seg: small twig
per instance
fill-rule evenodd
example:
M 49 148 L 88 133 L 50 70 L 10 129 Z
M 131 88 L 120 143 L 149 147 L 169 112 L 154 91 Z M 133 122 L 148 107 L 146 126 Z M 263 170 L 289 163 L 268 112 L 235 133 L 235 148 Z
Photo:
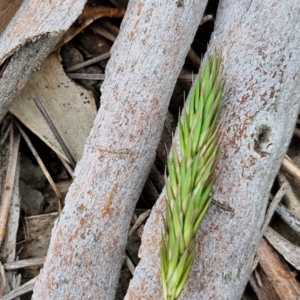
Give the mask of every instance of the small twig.
M 116 37 L 118 36 L 120 29 L 115 25 L 111 23 L 108 19 L 103 19 L 103 18 L 99 20 L 98 21 L 99 25 L 100 24 L 107 30 Z
M 197 69 L 199 69 L 201 63 L 201 59 L 200 58 L 192 48 L 191 47 L 188 53 L 188 57 L 192 62 Z
M 12 121 L 9 126 L 7 128 L 5 132 L 2 137 L 1 141 L 0 142 L 0 146 L 2 146 L 6 140 L 8 136 L 11 131 L 12 127 Z
M 69 160 L 73 168 L 75 168 L 76 164 L 76 162 L 74 158 L 67 147 L 57 129 L 51 119 L 40 100 L 36 97 L 34 99 L 36 106 L 37 106 L 48 125 L 55 137 L 59 143 L 66 156 Z
M 74 169 L 72 169 L 68 163 L 64 158 L 57 154 L 62 163 L 71 177 L 74 178 Z
M 5 181 L 5 184 L 3 188 L 2 200 L 1 204 L 0 219 L 0 247 L 5 237 L 7 220 L 9 214 L 9 210 L 12 196 L 16 170 L 17 166 L 19 148 L 20 140 L 20 135 L 17 131 L 15 134 L 13 127 L 11 127 L 10 136 L 10 143 L 9 156 Z
M 19 124 L 15 121 L 15 123 L 17 126 L 21 134 L 28 146 L 38 163 L 47 179 L 54 191 L 56 195 L 58 200 L 58 204 L 59 212 L 61 212 L 62 206 L 62 197 L 60 192 L 52 178 L 48 171 L 43 162 L 39 156 L 36 150 L 32 144 L 29 138 L 25 132 L 23 130 Z
M 135 266 L 130 257 L 127 251 L 124 252 L 126 252 L 125 257 L 125 261 L 128 268 L 132 275 L 134 275 L 135 267 Z
M 191 74 L 186 74 L 180 73 L 179 77 L 178 75 L 178 80 L 193 81 L 193 74 L 189 73 Z
M 98 24 L 102 25 L 104 28 L 116 37 L 117 37 L 120 31 L 120 28 L 111 22 L 107 19 L 100 19 L 99 21 L 98 19 Z
M 94 80 L 104 80 L 105 78 L 105 74 L 101 73 L 95 74 L 79 73 L 68 73 L 68 77 L 72 79 L 77 79 Z
M 78 64 L 66 69 L 65 72 L 72 72 L 80 69 L 84 67 L 89 66 L 93 64 L 101 61 L 110 57 L 110 52 L 108 52 L 106 53 L 101 55 L 86 61 Z
M 284 159 L 282 164 L 282 168 L 285 170 L 292 176 L 300 182 L 300 171 L 298 167 L 294 164 L 290 158 L 286 155 Z
M 5 288 L 7 285 L 5 273 L 4 267 L 1 262 L 0 260 L 0 274 L 2 279 L 2 283 Z
M 100 35 L 109 40 L 113 42 L 115 41 L 116 37 L 105 29 L 105 28 L 100 25 L 96 24 L 93 24 L 89 26 L 90 31 L 91 30 L 95 33 Z
M 292 187 L 289 180 L 288 180 L 286 172 L 283 172 L 282 170 L 278 172 L 278 182 L 280 186 L 284 184 L 285 184 L 286 193 L 285 196 L 285 205 L 289 210 L 294 211 L 296 218 L 300 219 L 300 213 L 297 213 L 297 210 L 294 209 L 299 205 L 299 200 Z
M 280 203 L 277 207 L 276 209 L 276 213 L 278 213 L 282 220 L 290 227 L 299 235 L 300 235 L 300 220 L 299 220 L 291 213 L 289 209 L 284 206 L 284 205 Z
M 250 271 L 250 274 L 255 270 L 259 262 L 259 258 L 260 257 L 256 256 L 253 261 Z
M 257 281 L 257 283 L 259 287 L 263 287 L 263 285 L 259 274 L 255 268 L 254 273 L 255 277 Z
M 38 276 L 35 277 L 21 286 L 19 287 L 18 287 L 1 298 L 1 300 L 11 300 L 15 299 L 20 296 L 28 292 L 32 291 L 37 280 Z
M 208 14 L 210 15 L 203 16 L 201 20 L 199 25 L 201 25 L 209 21 L 213 21 L 212 22 L 214 21 L 214 16 L 212 14 Z
M 149 209 L 140 215 L 139 216 L 137 220 L 130 230 L 128 234 L 128 237 L 139 227 L 146 218 L 150 215 L 151 211 L 151 209 Z
M 266 213 L 265 219 L 261 229 L 260 233 L 258 237 L 258 241 L 260 241 L 263 236 L 276 209 L 283 196 L 285 195 L 285 184 L 283 184 L 278 191 L 270 204 L 268 209 Z
M 45 261 L 46 256 L 42 256 L 44 257 L 40 257 L 34 258 L 21 260 L 17 261 L 9 262 L 3 264 L 5 270 L 13 270 L 21 268 L 43 265 Z

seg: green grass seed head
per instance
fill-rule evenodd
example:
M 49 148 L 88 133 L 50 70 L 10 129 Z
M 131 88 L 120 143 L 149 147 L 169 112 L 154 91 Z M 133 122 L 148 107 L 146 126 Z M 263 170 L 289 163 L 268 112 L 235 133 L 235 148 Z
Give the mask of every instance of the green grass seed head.
M 221 76 L 220 57 L 214 53 L 207 61 L 203 71 L 197 77 L 190 93 L 190 102 L 189 107 L 184 109 L 178 124 L 180 148 L 179 152 L 172 146 L 167 165 L 169 177 L 165 179 L 168 204 L 165 222 L 165 229 L 162 241 L 161 251 L 162 285 L 165 300 L 177 299 L 182 291 L 191 269 L 195 253 L 195 236 L 212 200 L 211 192 L 215 179 L 213 174 L 220 152 L 218 140 L 217 122 L 221 105 L 223 86 Z

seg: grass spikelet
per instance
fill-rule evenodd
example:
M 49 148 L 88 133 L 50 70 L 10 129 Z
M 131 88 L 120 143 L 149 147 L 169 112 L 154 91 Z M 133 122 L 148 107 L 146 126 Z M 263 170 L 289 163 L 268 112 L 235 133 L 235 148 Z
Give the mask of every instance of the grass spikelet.
M 161 269 L 164 300 L 176 300 L 182 291 L 191 269 L 195 253 L 195 236 L 208 209 L 212 200 L 211 192 L 215 180 L 213 172 L 220 153 L 220 149 L 217 139 L 217 121 L 221 105 L 221 99 L 223 88 L 221 76 L 220 58 L 214 53 L 207 61 L 203 72 L 198 75 L 190 93 L 190 106 L 184 109 L 178 125 L 180 145 L 180 153 L 172 146 L 167 165 L 169 177 L 166 176 L 166 184 L 168 204 L 161 250 Z

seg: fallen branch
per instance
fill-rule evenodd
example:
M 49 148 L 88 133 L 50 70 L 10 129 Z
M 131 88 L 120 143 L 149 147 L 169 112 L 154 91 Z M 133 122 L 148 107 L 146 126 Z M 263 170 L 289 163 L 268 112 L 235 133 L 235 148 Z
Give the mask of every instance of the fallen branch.
M 45 264 L 34 290 L 33 299 L 114 299 L 119 274 L 124 257 L 125 248 L 131 215 L 151 168 L 164 123 L 170 98 L 177 79 L 199 24 L 206 2 L 188 1 L 183 8 L 174 2 L 149 0 L 144 2 L 133 0 L 129 4 L 120 32 L 111 51 L 111 56 L 106 69 L 106 78 L 102 88 L 101 105 L 92 130 L 85 147 L 83 155 L 75 170 L 75 179 L 65 199 L 65 206 L 54 228 Z

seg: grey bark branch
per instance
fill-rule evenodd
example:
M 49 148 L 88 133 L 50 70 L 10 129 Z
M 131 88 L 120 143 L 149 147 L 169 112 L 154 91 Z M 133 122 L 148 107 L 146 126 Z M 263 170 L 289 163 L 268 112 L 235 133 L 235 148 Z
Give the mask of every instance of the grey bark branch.
M 214 190 L 214 200 L 223 205 L 212 205 L 197 237 L 197 254 L 188 282 L 180 299 L 240 299 L 248 279 L 249 272 L 257 246 L 259 233 L 263 220 L 270 189 L 291 138 L 300 104 L 299 97 L 300 89 L 299 80 L 300 34 L 299 27 L 300 9 L 298 1 L 277 2 L 271 1 L 235 1 L 225 0 L 220 2 L 214 33 L 209 48 L 209 52 L 217 49 L 223 56 L 225 87 L 221 121 L 221 136 L 222 156 L 218 167 L 220 174 Z M 165 193 L 163 192 L 156 204 L 145 227 L 140 252 L 141 261 L 137 267 L 125 299 L 161 299 L 160 266 L 159 257 L 163 216 L 165 209 Z M 232 208 L 232 213 L 221 206 Z
M 131 216 L 154 159 L 155 151 L 159 141 L 169 101 L 176 81 L 204 11 L 206 1 L 187 1 L 183 8 L 174 1 L 143 1 L 133 0 L 129 4 L 119 35 L 111 51 L 112 55 L 106 70 L 106 78 L 102 88 L 101 106 L 84 150 L 83 156 L 75 171 L 76 177 L 67 195 L 65 208 L 54 227 L 46 261 L 34 290 L 33 299 L 113 299 L 117 284 L 120 270 L 124 257 L 125 244 Z

